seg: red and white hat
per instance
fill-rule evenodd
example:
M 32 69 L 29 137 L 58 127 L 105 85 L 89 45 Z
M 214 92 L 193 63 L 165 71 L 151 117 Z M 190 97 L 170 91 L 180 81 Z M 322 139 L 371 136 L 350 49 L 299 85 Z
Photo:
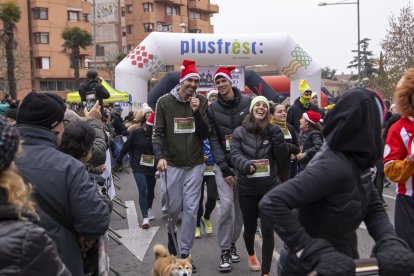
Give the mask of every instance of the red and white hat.
M 238 71 L 235 66 L 230 66 L 228 67 L 221 67 L 215 72 L 214 77 L 214 81 L 218 76 L 222 76 L 229 80 L 231 82 L 233 81 L 232 74 L 231 76 L 231 71 L 239 72 Z
M 321 117 L 320 113 L 314 111 L 308 110 L 307 112 L 303 113 L 303 117 L 308 121 L 314 124 L 320 123 Z
M 187 79 L 187 78 L 195 76 L 196 77 L 200 78 L 200 76 L 195 65 L 195 61 L 187 60 L 183 60 L 183 65 L 180 67 L 182 71 L 181 74 L 180 79 L 180 83 Z
M 154 125 L 154 121 L 155 113 L 153 112 L 151 112 L 150 116 L 148 118 L 145 123 L 148 125 L 152 126 Z

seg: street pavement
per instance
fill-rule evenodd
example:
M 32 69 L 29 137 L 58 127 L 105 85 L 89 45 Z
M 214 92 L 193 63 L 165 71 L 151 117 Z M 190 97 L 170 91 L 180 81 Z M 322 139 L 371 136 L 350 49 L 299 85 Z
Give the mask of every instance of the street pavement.
M 111 216 L 111 228 L 121 235 L 122 244 L 120 245 L 110 238 L 107 245 L 110 261 L 110 266 L 121 275 L 125 276 L 140 275 L 151 275 L 151 271 L 154 260 L 152 249 L 154 245 L 159 243 L 167 246 L 167 240 L 166 219 L 162 217 L 161 207 L 160 186 L 160 181 L 157 181 L 153 210 L 156 217 L 155 221 L 151 222 L 149 230 L 140 229 L 136 218 L 141 225 L 142 217 L 138 202 L 138 191 L 130 168 L 128 173 L 126 172 L 116 173 L 120 180 L 115 182 L 122 188 L 117 191 L 117 195 L 130 207 L 126 209 L 115 203 L 114 208 L 126 218 L 122 218 L 117 214 L 114 211 Z M 203 235 L 201 239 L 196 239 L 190 253 L 198 272 L 194 275 L 205 276 L 223 275 L 218 271 L 218 266 L 220 258 L 220 251 L 216 241 L 215 232 L 210 238 Z M 241 257 L 241 262 L 232 265 L 232 271 L 227 275 L 260 275 L 259 272 L 250 272 L 247 265 L 247 253 L 244 244 L 242 235 L 236 245 L 238 252 Z M 373 246 L 373 242 L 368 233 L 363 223 L 357 231 L 359 244 L 359 250 L 361 258 L 368 258 Z M 392 185 L 388 188 L 384 188 L 384 199 L 389 205 L 386 209 L 392 223 L 394 219 L 395 193 L 395 186 Z M 274 260 L 270 275 L 276 275 L 276 266 L 282 244 L 279 238 L 275 234 L 275 243 Z M 261 260 L 261 240 L 260 235 L 256 235 L 256 250 L 259 260 Z M 216 229 L 217 213 L 217 207 L 213 212 L 211 219 L 213 223 L 214 229 Z M 116 275 L 113 271 L 109 275 Z M 342 226 L 338 222 L 338 228 Z

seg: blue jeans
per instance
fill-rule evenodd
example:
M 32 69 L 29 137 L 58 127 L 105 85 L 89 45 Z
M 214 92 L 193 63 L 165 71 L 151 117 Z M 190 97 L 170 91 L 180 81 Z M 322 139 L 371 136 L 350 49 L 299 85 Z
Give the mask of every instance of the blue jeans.
M 143 217 L 146 218 L 148 217 L 148 211 L 147 192 L 147 183 L 145 174 L 139 173 L 133 173 L 138 189 L 139 197 L 139 204 Z

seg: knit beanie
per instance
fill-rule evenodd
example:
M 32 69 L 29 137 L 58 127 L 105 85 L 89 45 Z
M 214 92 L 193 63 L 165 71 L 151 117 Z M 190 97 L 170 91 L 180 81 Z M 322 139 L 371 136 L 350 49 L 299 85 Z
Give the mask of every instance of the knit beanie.
M 65 104 L 62 98 L 56 94 L 48 93 L 41 93 L 31 92 L 24 98 L 18 110 L 17 117 L 17 124 L 23 124 L 39 126 L 51 129 L 63 121 L 66 108 Z
M 266 97 L 262 96 L 256 96 L 251 102 L 249 111 L 250 111 L 251 114 L 252 110 L 256 103 L 260 102 L 264 102 L 267 106 L 269 110 L 269 102 Z
M 144 103 L 142 107 L 142 111 L 144 115 L 149 112 L 153 112 L 152 108 L 146 103 Z
M 4 120 L 0 118 L 0 173 L 9 167 L 13 160 L 18 149 L 20 138 L 19 140 L 19 135 L 17 129 Z

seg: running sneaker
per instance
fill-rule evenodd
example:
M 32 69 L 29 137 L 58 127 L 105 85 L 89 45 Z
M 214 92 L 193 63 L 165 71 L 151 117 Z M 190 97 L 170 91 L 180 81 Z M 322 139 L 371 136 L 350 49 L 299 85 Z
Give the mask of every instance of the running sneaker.
M 143 221 L 142 226 L 141 224 L 142 229 L 148 229 L 149 227 L 149 219 L 148 218 L 144 218 Z
M 249 255 L 248 258 L 248 265 L 251 271 L 260 271 L 261 267 L 260 263 L 257 258 L 256 253 L 252 254 L 254 255 Z
M 231 263 L 232 263 L 231 259 L 230 250 L 222 250 L 220 263 L 219 266 L 219 271 L 222 272 L 227 272 L 231 271 Z
M 195 239 L 200 239 L 201 237 L 201 228 L 200 227 L 196 227 L 195 234 Z
M 156 220 L 155 219 L 155 217 L 153 213 L 151 208 L 149 208 L 148 211 L 148 217 L 150 221 Z
M 213 228 L 210 220 L 206 219 L 203 216 L 201 219 L 204 225 L 204 228 L 207 235 L 212 235 L 213 231 Z
M 236 247 L 234 243 L 232 243 L 230 248 L 230 252 L 232 263 L 238 263 L 240 261 L 240 257 L 237 253 Z

